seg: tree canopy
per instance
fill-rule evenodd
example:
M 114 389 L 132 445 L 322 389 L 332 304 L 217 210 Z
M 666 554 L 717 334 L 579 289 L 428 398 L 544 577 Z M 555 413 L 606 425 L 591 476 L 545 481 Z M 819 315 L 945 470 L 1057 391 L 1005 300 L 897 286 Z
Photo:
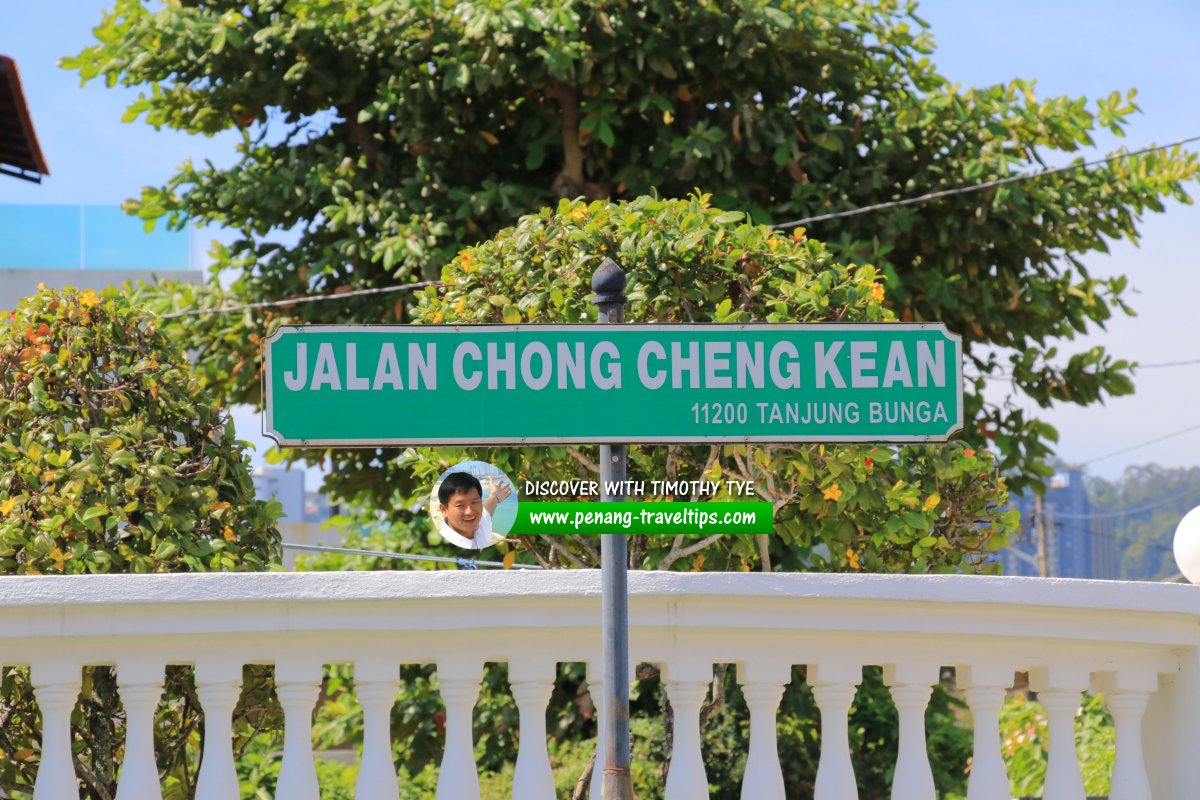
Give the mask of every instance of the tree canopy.
M 706 195 L 684 200 L 642 197 L 628 203 L 567 201 L 526 218 L 482 245 L 466 249 L 443 270 L 441 288 L 429 287 L 419 295 L 411 317 L 417 323 L 511 323 L 534 320 L 576 322 L 590 315 L 591 275 L 606 256 L 620 261 L 629 273 L 627 322 L 752 322 L 885 321 L 893 318 L 874 267 L 838 265 L 823 244 L 744 222 L 744 214 L 712 208 Z M 631 543 L 631 563 L 638 567 L 690 566 L 706 544 L 723 545 L 702 551 L 701 562 L 722 570 L 781 563 L 785 569 L 920 571 L 982 568 L 986 553 L 1002 547 L 1015 518 L 999 509 L 1006 496 L 989 454 L 960 444 L 924 447 L 711 445 L 630 448 L 631 479 L 713 480 L 722 477 L 754 482 L 759 497 L 774 504 L 777 537 L 710 537 L 692 542 L 636 535 Z M 410 475 L 415 496 L 400 503 L 410 507 L 459 453 L 417 448 L 392 461 L 382 453 L 346 453 L 329 481 L 336 493 L 378 508 L 397 508 L 393 491 L 404 491 Z M 591 477 L 597 467 L 579 447 L 487 449 L 485 457 L 515 475 L 543 479 Z M 598 564 L 594 546 L 580 536 L 571 544 L 544 536 L 559 564 Z
M 231 420 L 205 392 L 182 351 L 146 314 L 118 292 L 44 291 L 24 300 L 0 328 L 0 557 L 0 574 L 261 570 L 278 558 L 277 505 L 256 500 L 244 444 L 236 440 Z
M 272 0 L 148 3 L 118 0 L 95 30 L 97 42 L 64 63 L 83 77 L 144 88 L 126 118 L 203 134 L 240 129 L 237 161 L 231 167 L 185 163 L 163 187 L 147 188 L 129 207 L 147 220 L 219 223 L 240 233 L 233 245 L 216 249 L 216 268 L 240 274 L 229 296 L 251 302 L 433 278 L 457 252 L 560 197 L 629 199 L 650 192 L 677 198 L 700 186 L 722 208 L 745 211 L 757 222 L 777 222 L 907 197 L 1032 170 L 1092 143 L 1096 130 L 1122 133 L 1136 106 L 1131 92 L 1098 99 L 1038 98 L 1033 81 L 966 89 L 936 71 L 932 38 L 912 2 L 824 0 L 796 4 L 757 0 L 729 4 L 654 0 L 644 3 L 510 0 L 446 4 L 400 0 Z M 1171 150 L 918 205 L 824 222 L 812 231 L 840 260 L 876 264 L 888 281 L 887 305 L 899 319 L 941 321 L 963 336 L 969 357 L 971 446 L 996 445 L 1016 486 L 1045 475 L 1055 430 L 1011 407 L 983 401 L 985 377 L 1002 374 L 1035 403 L 1091 403 L 1132 390 L 1129 364 L 1099 349 L 1059 353 L 1061 343 L 1127 309 L 1125 278 L 1094 279 L 1080 261 L 1116 238 L 1137 239 L 1137 221 L 1172 197 L 1186 201 L 1185 184 L 1198 174 L 1194 155 Z M 210 385 L 237 401 L 257 400 L 255 333 L 265 318 L 246 316 L 190 326 Z M 409 318 L 403 297 L 370 296 L 288 309 L 291 320 L 377 322 Z

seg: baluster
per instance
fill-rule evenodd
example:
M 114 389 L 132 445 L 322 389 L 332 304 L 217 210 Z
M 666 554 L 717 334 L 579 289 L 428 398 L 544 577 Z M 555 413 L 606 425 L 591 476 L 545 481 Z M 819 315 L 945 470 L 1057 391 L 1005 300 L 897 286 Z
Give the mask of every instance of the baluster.
M 121 661 L 117 668 L 117 680 L 120 697 L 126 713 L 126 738 L 124 755 L 115 800 L 163 800 L 154 749 L 154 715 L 163 692 L 165 666 L 162 662 L 139 660 Z
M 277 696 L 284 712 L 285 722 L 283 757 L 276 790 L 276 800 L 320 800 L 312 746 L 312 716 L 323 675 L 322 663 L 313 661 L 288 659 L 277 663 L 275 671 Z
M 596 753 L 589 788 L 589 800 L 602 800 L 603 769 L 607 744 L 607 737 L 602 718 L 604 703 L 604 685 L 602 680 L 599 676 L 602 672 L 602 667 L 598 661 L 594 665 L 589 667 L 589 672 L 593 671 L 597 673 L 597 677 L 593 679 L 589 676 L 587 680 L 589 691 L 594 708 L 597 725 Z
M 738 670 L 743 694 L 750 712 L 750 744 L 740 796 L 743 800 L 785 800 L 783 776 L 779 759 L 777 737 L 777 721 L 778 707 L 791 672 L 790 665 L 776 659 L 768 660 L 749 660 Z
M 196 800 L 227 800 L 238 797 L 240 792 L 233 752 L 232 715 L 241 693 L 243 667 L 240 661 L 218 660 L 202 660 L 197 662 L 195 670 L 197 693 L 204 715 L 203 754 L 197 782 Z
M 897 763 L 893 778 L 891 796 L 895 800 L 937 800 L 927 749 L 924 718 L 934 683 L 938 681 L 940 666 L 922 663 L 906 662 L 886 667 L 884 678 L 896 706 L 899 718 L 899 739 Z
M 850 756 L 848 732 L 848 713 L 856 693 L 856 688 L 862 679 L 862 666 L 843 662 L 824 662 L 809 666 L 808 679 L 821 714 L 821 750 L 815 787 L 814 800 L 858 800 L 857 785 Z
M 554 685 L 558 663 L 550 658 L 517 658 L 509 661 L 509 677 L 512 694 L 518 707 L 520 722 L 519 746 L 513 781 L 513 800 L 555 800 L 556 795 L 554 779 L 547 748 L 546 710 Z
M 480 800 L 480 790 L 473 741 L 473 708 L 479 693 L 481 680 L 481 664 L 477 661 L 458 658 L 437 665 L 439 688 L 446 710 L 445 748 L 440 768 L 435 800 Z
M 356 786 L 356 800 L 399 800 L 398 779 L 392 752 L 391 731 L 391 713 L 399 691 L 399 665 L 386 659 L 364 658 L 355 662 L 355 685 L 357 698 L 362 708 L 364 721 L 363 746 Z
M 603 662 L 599 656 L 588 664 L 588 683 L 589 691 L 596 714 L 598 729 L 596 748 L 596 756 L 589 788 L 589 800 L 602 800 L 603 773 L 607 740 L 603 718 L 604 710 L 607 706 L 605 698 L 605 689 L 603 681 Z M 636 662 L 631 661 L 628 673 L 633 681 L 637 675 Z
M 696 800 L 709 797 L 707 777 L 702 756 L 699 714 L 713 678 L 712 663 L 691 659 L 679 667 L 668 664 L 661 666 L 667 694 L 674 711 L 674 731 L 671 762 L 665 788 L 665 800 Z
M 1123 668 L 1111 675 L 1107 675 L 1099 682 L 1114 722 L 1115 734 L 1115 759 L 1109 795 L 1112 800 L 1151 800 L 1151 790 L 1144 756 L 1143 741 L 1143 721 L 1150 697 L 1158 689 L 1158 674 L 1153 669 L 1135 668 Z
M 42 718 L 41 760 L 35 782 L 33 800 L 62 800 L 79 797 L 79 786 L 73 765 L 70 717 L 81 690 L 81 667 L 78 663 L 38 662 L 32 665 L 31 675 L 35 696 Z
M 963 691 L 974 719 L 974 750 L 968 788 L 968 800 L 1011 800 L 1010 789 L 1002 754 L 999 726 L 1000 713 L 1008 687 L 1013 684 L 1014 668 L 996 665 L 985 664 L 958 667 L 957 684 Z
M 1030 670 L 1030 685 L 1037 693 L 1048 720 L 1049 750 L 1043 796 L 1057 800 L 1086 800 L 1075 743 L 1075 717 L 1081 703 L 1081 693 L 1090 681 L 1088 671 L 1079 668 L 1052 667 Z

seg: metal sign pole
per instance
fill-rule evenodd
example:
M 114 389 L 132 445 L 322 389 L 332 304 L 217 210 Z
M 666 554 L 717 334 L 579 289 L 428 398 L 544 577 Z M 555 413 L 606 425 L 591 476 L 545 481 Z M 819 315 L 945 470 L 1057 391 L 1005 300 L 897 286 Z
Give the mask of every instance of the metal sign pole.
M 634 800 L 630 768 L 628 611 L 627 538 L 624 534 L 603 535 L 601 544 L 603 697 L 601 719 L 607 742 L 606 752 L 597 756 L 597 762 L 603 765 L 601 792 L 602 800 Z M 598 308 L 598 323 L 603 324 L 618 324 L 624 321 L 626 275 L 618 264 L 607 257 L 593 275 L 591 285 L 595 295 L 592 301 Z M 608 488 L 612 482 L 624 482 L 627 476 L 626 445 L 600 445 L 601 502 L 624 501 L 624 493 L 609 493 Z

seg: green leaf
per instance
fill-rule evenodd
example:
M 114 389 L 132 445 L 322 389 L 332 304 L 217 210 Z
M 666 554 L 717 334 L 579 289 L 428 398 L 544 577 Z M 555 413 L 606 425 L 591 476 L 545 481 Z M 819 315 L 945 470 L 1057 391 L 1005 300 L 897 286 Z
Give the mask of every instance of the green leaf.
M 108 509 L 102 506 L 92 506 L 85 511 L 81 516 L 81 519 L 85 522 L 104 515 L 108 513 Z

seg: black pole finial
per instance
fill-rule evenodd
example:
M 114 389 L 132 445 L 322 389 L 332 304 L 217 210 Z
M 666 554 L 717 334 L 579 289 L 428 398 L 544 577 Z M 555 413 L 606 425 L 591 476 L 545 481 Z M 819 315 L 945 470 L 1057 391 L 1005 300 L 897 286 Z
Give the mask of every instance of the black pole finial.
M 597 305 L 609 304 L 613 303 L 624 304 L 627 299 L 623 293 L 627 283 L 626 274 L 619 264 L 610 258 L 605 258 L 593 275 L 590 286 L 595 294 L 591 302 Z

